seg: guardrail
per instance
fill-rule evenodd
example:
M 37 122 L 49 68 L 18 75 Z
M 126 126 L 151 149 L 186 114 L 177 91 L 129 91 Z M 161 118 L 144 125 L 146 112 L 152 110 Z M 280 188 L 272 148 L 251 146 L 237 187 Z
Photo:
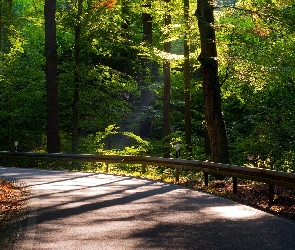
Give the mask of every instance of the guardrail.
M 237 192 L 237 178 L 252 180 L 269 184 L 269 201 L 272 202 L 274 198 L 274 185 L 295 189 L 295 173 L 291 173 L 259 168 L 252 168 L 244 166 L 240 166 L 209 162 L 205 161 L 192 160 L 155 157 L 147 156 L 130 156 L 108 155 L 80 154 L 45 153 L 25 152 L 18 152 L 0 151 L 0 159 L 9 158 L 19 159 L 42 160 L 67 161 L 70 162 L 91 162 L 112 163 L 135 164 L 141 164 L 143 173 L 145 170 L 145 166 L 148 165 L 158 166 L 176 169 L 176 181 L 179 181 L 179 170 L 192 170 L 203 171 L 205 176 L 205 185 L 208 185 L 208 174 L 212 173 L 227 176 L 233 177 L 233 191 L 235 195 Z

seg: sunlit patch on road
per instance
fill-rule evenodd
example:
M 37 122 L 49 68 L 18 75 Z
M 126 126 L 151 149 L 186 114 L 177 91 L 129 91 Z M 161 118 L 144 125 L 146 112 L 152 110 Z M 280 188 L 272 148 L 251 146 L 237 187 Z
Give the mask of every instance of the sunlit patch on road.
M 248 208 L 242 205 L 236 205 L 232 206 L 221 206 L 207 207 L 206 209 L 202 209 L 201 212 L 217 215 L 221 217 L 227 218 L 230 219 L 257 219 L 257 218 L 262 215 L 259 213 L 258 215 L 257 210 L 250 208 L 251 207 Z

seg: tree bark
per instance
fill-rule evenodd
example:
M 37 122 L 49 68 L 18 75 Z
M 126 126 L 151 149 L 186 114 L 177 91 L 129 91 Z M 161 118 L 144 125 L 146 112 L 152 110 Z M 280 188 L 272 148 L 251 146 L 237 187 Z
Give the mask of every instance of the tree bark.
M 79 93 L 80 95 L 79 86 L 80 79 L 79 72 L 79 62 L 80 46 L 81 26 L 82 4 L 83 0 L 78 0 L 78 10 L 75 28 L 75 33 L 74 54 L 74 62 L 75 66 L 74 73 L 74 88 L 73 92 L 72 113 L 72 153 L 76 153 L 78 152 L 79 132 Z
M 191 96 L 190 75 L 190 56 L 189 35 L 189 28 L 190 30 L 189 21 L 189 0 L 184 0 L 184 12 L 185 26 L 186 28 L 184 38 L 184 84 L 185 106 L 185 133 L 186 151 L 187 154 L 189 159 L 192 153 L 192 143 L 191 136 L 192 132 L 191 119 Z
M 141 91 L 141 95 L 140 114 L 141 112 L 140 130 L 139 135 L 143 138 L 149 138 L 151 135 L 151 119 L 149 115 L 149 110 L 151 105 L 152 99 L 152 94 L 149 88 L 149 85 L 152 79 L 152 64 L 151 60 L 145 57 L 142 57 L 142 68 Z M 152 18 L 151 14 L 147 13 L 142 13 L 143 36 L 143 41 L 147 46 L 152 45 Z M 150 8 L 151 4 L 144 4 L 144 7 Z
M 10 25 L 12 21 L 11 16 L 12 18 L 12 0 L 0 0 L 0 51 L 6 53 L 8 53 L 11 46 L 11 44 L 8 38 L 9 28 L 10 30 Z
M 0 0 L 0 52 L 2 52 L 2 38 L 3 22 L 3 12 L 2 14 L 3 10 L 3 5 L 2 0 Z
M 228 145 L 224 121 L 223 120 L 221 106 L 221 93 L 218 75 L 218 66 L 216 42 L 214 25 L 213 2 L 210 0 L 197 0 L 197 6 L 196 15 L 198 19 L 198 24 L 201 42 L 201 52 L 198 59 L 201 64 L 203 83 L 203 87 L 205 110 L 205 124 L 207 128 L 209 137 L 211 152 L 211 160 L 214 162 L 225 163 L 229 163 Z
M 121 8 L 121 15 L 122 21 L 123 21 L 121 25 L 122 31 L 122 36 L 124 41 L 123 43 L 123 47 L 120 52 L 120 58 L 121 64 L 120 71 L 121 71 L 129 75 L 133 74 L 132 64 L 130 64 L 130 50 L 131 50 L 130 46 L 131 46 L 130 42 L 132 39 L 130 36 L 130 8 L 132 1 L 128 0 L 125 0 L 120 3 L 122 3 Z
M 59 120 L 58 115 L 59 115 L 58 100 L 58 95 L 57 72 L 57 54 L 56 31 L 55 13 L 56 9 L 56 0 L 45 0 L 44 12 L 45 16 L 45 43 L 46 65 L 46 79 L 47 101 L 47 151 L 50 153 L 60 152 Z
M 163 65 L 164 81 L 164 88 L 163 109 L 163 135 L 165 139 L 164 140 L 164 149 L 163 156 L 169 158 L 170 156 L 170 138 L 167 137 L 171 134 L 170 113 L 170 108 L 171 82 L 170 75 L 171 67 L 169 59 L 166 59 L 166 60 Z M 171 16 L 168 10 L 165 14 L 165 26 L 167 26 L 171 25 Z M 171 42 L 165 42 L 164 45 L 164 52 L 168 54 L 171 53 Z M 169 4 L 171 0 L 164 0 L 165 2 Z

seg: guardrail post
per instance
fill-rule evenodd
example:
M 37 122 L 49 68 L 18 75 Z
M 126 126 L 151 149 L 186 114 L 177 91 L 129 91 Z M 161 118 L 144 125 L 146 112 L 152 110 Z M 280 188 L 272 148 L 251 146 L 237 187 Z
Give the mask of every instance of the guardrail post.
M 236 195 L 237 193 L 237 177 L 233 177 L 233 194 Z
M 205 186 L 208 186 L 209 184 L 209 174 L 207 172 L 203 172 L 204 174 L 205 182 Z
M 146 173 L 146 165 L 144 164 L 142 164 L 142 173 Z
M 269 184 L 269 195 L 268 193 L 269 197 L 269 205 L 272 204 L 272 203 L 274 199 L 274 185 L 273 184 Z
M 108 163 L 106 163 L 106 173 L 108 173 L 109 169 Z
M 176 182 L 179 182 L 180 169 L 177 167 L 176 168 Z

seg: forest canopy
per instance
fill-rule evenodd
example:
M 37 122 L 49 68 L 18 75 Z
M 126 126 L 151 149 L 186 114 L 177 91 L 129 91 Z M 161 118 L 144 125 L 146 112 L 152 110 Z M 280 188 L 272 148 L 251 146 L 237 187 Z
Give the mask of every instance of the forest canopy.
M 216 66 L 215 87 L 219 89 L 221 118 L 224 125 L 230 163 L 241 165 L 245 164 L 285 171 L 295 171 L 295 28 L 295 3 L 290 0 L 197 1 L 107 0 L 79 0 L 75 1 L 57 1 L 55 9 L 59 131 L 61 151 L 71 153 L 132 154 L 175 157 L 175 147 L 177 143 L 181 145 L 181 157 L 208 161 L 212 152 L 214 134 L 208 124 L 209 115 L 205 112 L 207 100 L 204 96 L 204 69 L 209 61 Z M 0 0 L 0 150 L 14 150 L 14 142 L 18 141 L 20 151 L 30 151 L 47 152 L 47 101 L 48 91 L 46 83 L 47 65 L 46 59 L 44 2 L 36 0 Z M 209 41 L 216 47 L 216 56 L 207 56 L 210 60 L 202 61 L 204 42 L 208 44 L 202 37 L 202 11 L 212 11 L 214 20 L 203 31 L 214 30 L 215 39 Z M 208 143 L 208 127 L 211 135 Z M 207 9 L 200 5 L 206 3 Z

